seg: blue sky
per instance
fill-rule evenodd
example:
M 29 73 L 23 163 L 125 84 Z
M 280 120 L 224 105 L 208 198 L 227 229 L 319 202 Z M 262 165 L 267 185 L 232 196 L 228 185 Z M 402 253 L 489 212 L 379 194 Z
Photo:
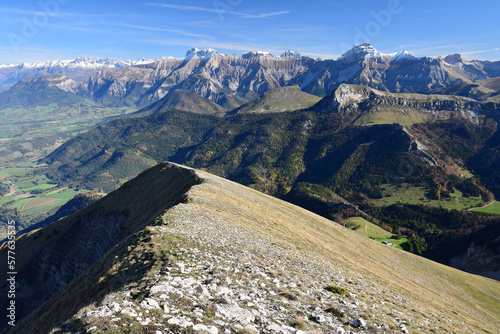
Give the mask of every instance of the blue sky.
M 213 48 L 220 52 L 241 54 L 248 51 L 268 51 L 277 55 L 289 48 L 309 56 L 335 59 L 355 44 L 369 42 L 380 51 L 388 53 L 405 49 L 418 56 L 437 56 L 461 52 L 466 59 L 500 60 L 500 25 L 498 21 L 500 1 L 402 0 L 332 0 L 318 1 L 208 0 L 204 1 L 182 0 L 121 1 L 111 0 L 7 0 L 0 3 L 0 63 L 4 64 L 38 60 L 72 59 L 78 56 L 87 56 L 138 59 L 142 57 L 157 58 L 164 56 L 183 57 L 190 47 Z

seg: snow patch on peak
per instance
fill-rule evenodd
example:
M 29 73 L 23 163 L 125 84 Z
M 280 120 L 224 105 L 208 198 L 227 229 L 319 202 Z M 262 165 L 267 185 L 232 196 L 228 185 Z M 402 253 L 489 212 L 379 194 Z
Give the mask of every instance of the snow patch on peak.
M 364 43 L 360 45 L 355 45 L 352 49 L 343 54 L 339 59 L 349 62 L 353 62 L 366 59 L 381 59 L 395 61 L 409 60 L 413 60 L 418 59 L 414 55 L 405 50 L 393 53 L 388 54 L 382 53 L 377 50 L 369 43 Z
M 153 63 L 157 61 L 158 60 L 146 58 L 142 57 L 144 58 L 138 59 L 138 60 L 133 62 L 134 65 L 143 65 Z M 163 56 L 162 59 L 164 58 Z
M 377 50 L 369 43 L 364 43 L 360 45 L 355 45 L 352 49 L 343 54 L 339 59 L 342 59 L 349 62 L 367 58 L 367 57 L 372 58 L 380 58 L 384 55 Z
M 16 67 L 19 69 L 45 69 L 43 68 L 52 69 L 59 68 L 88 70 L 86 69 L 117 69 L 144 63 L 154 62 L 154 60 L 146 59 L 142 59 L 138 61 L 133 61 L 126 59 L 100 58 L 94 57 L 85 57 L 79 56 L 74 59 L 66 60 L 61 60 L 57 59 L 52 61 L 37 61 L 29 63 L 14 64 L 8 65 L 0 65 L 0 68 L 9 68 Z
M 262 51 L 252 51 L 250 52 L 244 53 L 241 57 L 241 58 L 246 59 L 258 58 L 263 57 L 272 56 L 272 54 L 268 52 Z
M 418 59 L 417 58 L 417 57 L 405 50 L 404 50 L 391 54 L 393 61 L 412 60 Z
M 203 60 L 208 60 L 213 54 L 217 54 L 219 53 L 215 50 L 210 48 L 208 49 L 204 49 L 192 48 L 186 52 L 186 56 L 185 57 L 186 61 L 190 61 L 192 59 L 196 57 L 199 58 L 203 58 Z
M 300 59 L 302 56 L 299 52 L 290 50 L 288 50 L 281 54 L 282 59 L 283 58 L 293 58 Z

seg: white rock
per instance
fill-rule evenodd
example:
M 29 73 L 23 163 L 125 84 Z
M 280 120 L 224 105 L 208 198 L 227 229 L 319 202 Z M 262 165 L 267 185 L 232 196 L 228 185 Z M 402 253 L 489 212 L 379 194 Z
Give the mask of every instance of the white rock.
M 191 322 L 189 318 L 185 317 L 174 317 L 170 319 L 167 322 L 172 325 L 177 325 L 180 327 L 184 328 L 188 327 L 193 326 L 193 322 Z
M 230 288 L 226 287 L 220 287 L 216 293 L 217 296 L 229 296 L 233 294 L 232 290 Z
M 336 329 L 336 334 L 344 334 L 346 333 L 344 329 L 345 328 L 339 327 Z
M 282 331 L 282 327 L 275 323 L 271 323 L 265 328 L 268 330 L 273 332 L 277 332 L 278 333 Z
M 118 313 L 121 309 L 120 304 L 115 302 L 111 303 L 107 305 L 110 310 L 116 313 L 117 311 Z
M 175 267 L 179 269 L 181 273 L 184 273 L 185 271 L 185 264 L 182 262 L 177 262 L 179 263 L 175 263 L 174 266 Z
M 156 300 L 149 298 L 145 298 L 140 304 L 141 308 L 149 310 L 150 309 L 160 309 L 160 305 L 159 304 Z
M 189 287 L 193 285 L 197 282 L 195 278 L 191 277 L 187 277 L 189 278 L 183 279 L 183 280 L 179 282 L 182 287 L 185 288 Z
M 207 331 L 208 329 L 208 327 L 202 324 L 198 324 L 193 326 L 193 330 L 198 331 Z
M 247 295 L 243 293 L 241 293 L 238 297 L 239 300 L 251 300 L 251 298 Z
M 326 320 L 325 316 L 323 315 L 316 315 L 314 318 L 317 323 L 324 323 Z
M 168 282 L 160 282 L 160 283 L 155 285 L 151 287 L 150 292 L 151 294 L 155 294 L 160 293 L 163 295 L 164 294 L 177 292 L 177 289 L 174 287 Z
M 181 319 L 174 317 L 170 319 L 167 322 L 168 324 L 173 325 L 180 325 L 181 321 Z
M 403 324 L 401 324 L 400 323 L 399 328 L 401 331 L 401 332 L 406 334 L 409 333 L 409 332 L 405 325 Z
M 245 325 L 245 330 L 256 333 L 260 333 L 259 332 L 258 328 L 250 324 L 246 326 Z
M 354 327 L 356 328 L 361 327 L 366 327 L 366 320 L 365 320 L 361 318 L 359 319 L 353 319 L 349 321 L 349 324 Z
M 246 309 L 240 308 L 237 303 L 232 300 L 228 300 L 228 304 L 220 304 L 216 305 L 218 316 L 221 317 L 236 321 L 242 324 L 248 324 L 254 321 L 255 317 L 252 312 Z
M 127 315 L 131 317 L 136 317 L 137 315 L 137 313 L 132 309 L 128 307 L 123 309 L 122 309 L 120 313 L 121 314 Z

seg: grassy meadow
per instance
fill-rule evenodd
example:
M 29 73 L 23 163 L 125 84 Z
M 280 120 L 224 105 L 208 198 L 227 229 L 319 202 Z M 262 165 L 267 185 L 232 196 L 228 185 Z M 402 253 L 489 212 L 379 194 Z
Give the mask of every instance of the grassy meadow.
M 397 239 L 391 237 L 396 236 L 390 232 L 385 230 L 361 217 L 351 217 L 346 221 L 345 226 L 347 228 L 354 231 L 359 234 L 379 242 L 383 242 L 385 241 L 391 243 L 394 247 L 399 249 L 403 249 L 402 245 L 408 241 L 408 239 L 404 237 Z

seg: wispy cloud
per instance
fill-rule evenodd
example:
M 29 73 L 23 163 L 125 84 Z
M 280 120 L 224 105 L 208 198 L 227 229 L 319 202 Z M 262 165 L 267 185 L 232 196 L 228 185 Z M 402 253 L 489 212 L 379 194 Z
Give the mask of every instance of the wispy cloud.
M 465 47 L 469 47 L 471 46 L 456 44 L 447 44 L 443 45 L 436 45 L 430 46 L 424 45 L 414 46 L 411 48 L 407 46 L 406 47 L 410 52 L 416 55 L 433 56 L 438 56 L 443 54 L 443 52 L 450 52 L 452 53 L 459 49 L 463 49 Z
M 469 59 L 473 55 L 485 53 L 495 52 L 496 51 L 500 51 L 500 48 L 493 48 L 495 49 L 484 50 L 480 50 L 470 51 L 460 52 L 460 54 L 464 57 Z
M 0 13 L 5 14 L 9 13 L 10 14 L 30 15 L 32 15 L 43 14 L 44 12 L 40 10 L 41 11 L 25 10 L 12 8 L 4 7 L 0 7 Z
M 23 47 L 19 47 L 19 56 L 16 56 L 14 61 L 10 60 L 12 59 L 13 49 L 7 46 L 0 46 L 0 63 L 5 64 L 11 64 L 9 63 L 17 64 L 25 62 L 44 61 L 58 59 L 71 59 L 72 57 L 68 55 L 66 51 L 62 50 L 48 49 L 42 46 L 36 45 L 31 45 Z
M 450 11 L 456 9 L 451 7 L 446 7 L 444 8 L 438 8 L 426 10 L 423 11 L 423 13 L 430 13 L 446 11 Z
M 317 57 L 328 59 L 336 59 L 340 57 L 340 55 L 334 54 L 328 54 L 320 52 L 302 52 L 299 50 L 304 50 L 308 48 L 297 46 L 299 47 L 294 47 L 279 45 L 273 45 L 254 43 L 244 43 L 246 44 L 221 41 L 209 41 L 205 40 L 191 41 L 187 41 L 184 39 L 163 39 L 159 40 L 153 39 L 147 39 L 140 42 L 153 45 L 180 46 L 184 46 L 188 48 L 194 47 L 205 48 L 213 48 L 223 52 L 226 50 L 233 51 L 249 52 L 252 51 L 259 51 L 268 52 L 275 55 L 279 55 L 288 49 L 297 50 L 304 56 Z M 129 43 L 137 43 L 137 40 L 130 40 Z
M 313 57 L 318 57 L 326 59 L 336 59 L 342 56 L 339 54 L 329 54 L 310 52 L 300 52 L 301 55 Z
M 218 50 L 222 50 L 241 51 L 245 52 L 252 51 L 262 51 L 274 53 L 279 53 L 286 49 L 284 48 L 279 48 L 279 46 L 273 46 L 262 44 L 241 44 L 237 43 L 216 41 L 200 40 L 192 40 L 169 38 L 171 39 L 144 39 L 139 42 L 154 45 L 179 46 L 184 46 L 188 48 L 194 47 L 205 48 L 214 48 Z M 137 40 L 130 40 L 129 43 L 137 43 Z
M 287 14 L 292 13 L 288 10 L 276 12 L 265 13 L 255 14 L 251 14 L 218 8 L 212 8 L 195 6 L 181 5 L 168 4 L 154 3 L 148 3 L 147 5 L 151 6 L 155 6 L 164 8 L 168 8 L 187 11 L 193 11 L 208 12 L 220 14 L 227 14 L 231 15 L 240 16 L 244 18 L 269 18 L 275 16 Z
M 178 34 L 190 37 L 204 38 L 208 39 L 212 37 L 209 36 L 200 34 L 192 33 L 180 30 L 170 29 L 155 27 L 146 26 L 140 25 L 136 25 L 124 23 L 101 23 L 107 25 L 123 27 L 142 30 L 158 32 L 162 32 Z

